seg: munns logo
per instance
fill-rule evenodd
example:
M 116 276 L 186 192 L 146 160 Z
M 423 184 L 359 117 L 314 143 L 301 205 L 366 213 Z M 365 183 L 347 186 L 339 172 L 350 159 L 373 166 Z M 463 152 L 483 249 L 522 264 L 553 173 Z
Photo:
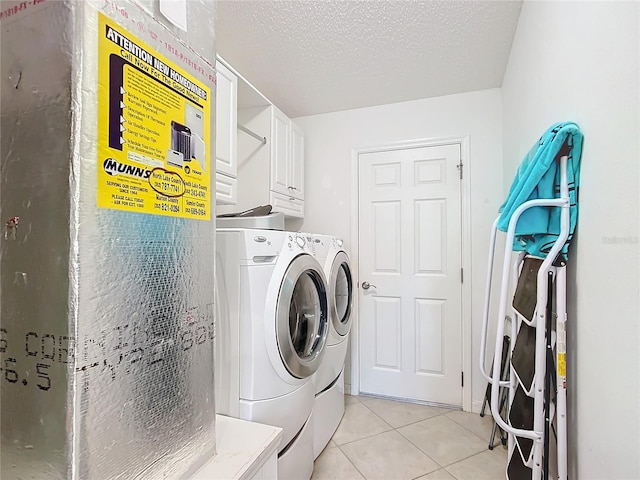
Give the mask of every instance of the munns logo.
M 112 158 L 107 158 L 103 164 L 104 171 L 111 176 L 116 176 L 120 174 L 144 179 L 148 179 L 150 177 L 151 173 L 150 169 L 138 167 L 120 162 Z

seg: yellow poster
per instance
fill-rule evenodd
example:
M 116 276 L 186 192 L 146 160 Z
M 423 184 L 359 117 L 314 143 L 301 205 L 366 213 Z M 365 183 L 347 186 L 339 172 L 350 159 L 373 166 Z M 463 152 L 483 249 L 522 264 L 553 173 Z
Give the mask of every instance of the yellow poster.
M 211 89 L 202 81 L 195 78 L 101 13 L 99 20 L 98 181 L 98 207 L 177 217 L 209 220 L 211 215 L 211 162 L 209 151 L 211 136 Z

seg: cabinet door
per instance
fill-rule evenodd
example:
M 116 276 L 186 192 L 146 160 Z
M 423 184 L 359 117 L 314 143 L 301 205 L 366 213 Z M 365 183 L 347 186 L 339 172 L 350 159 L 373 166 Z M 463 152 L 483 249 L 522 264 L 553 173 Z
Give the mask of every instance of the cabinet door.
M 271 191 L 270 194 L 270 203 L 272 206 L 274 212 L 282 212 L 287 217 L 304 218 L 304 201 L 290 196 Z
M 237 77 L 226 67 L 217 60 L 216 65 L 217 78 L 216 99 L 216 171 L 224 174 L 233 178 L 237 178 Z
M 304 200 L 304 137 L 302 131 L 295 123 L 291 122 L 291 154 L 289 171 L 290 175 L 289 180 L 289 191 L 290 195 L 301 200 Z
M 237 202 L 237 179 L 218 172 L 216 174 L 216 205 L 235 205 Z
M 290 137 L 290 119 L 275 107 L 272 107 L 271 130 L 271 173 L 270 186 L 272 191 L 279 192 L 285 195 L 289 195 L 289 178 L 288 171 L 290 151 L 289 145 Z

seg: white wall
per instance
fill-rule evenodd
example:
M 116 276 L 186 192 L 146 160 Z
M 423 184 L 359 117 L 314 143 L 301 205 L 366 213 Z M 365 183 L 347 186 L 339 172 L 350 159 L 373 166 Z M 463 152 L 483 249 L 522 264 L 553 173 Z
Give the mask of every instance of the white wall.
M 570 477 L 574 479 L 640 479 L 638 456 L 640 452 L 639 381 L 640 350 L 639 279 L 639 84 L 639 4 L 635 2 L 548 2 L 526 1 L 523 7 L 503 85 L 505 184 L 507 188 L 523 155 L 551 123 L 570 119 L 579 123 L 585 136 L 582 158 L 578 233 L 570 254 L 569 287 L 569 367 Z
M 472 283 L 473 364 L 472 385 L 472 398 L 475 409 L 479 410 L 486 385 L 477 367 L 477 361 L 486 269 L 486 253 L 488 246 L 490 227 L 503 200 L 501 95 L 499 88 L 483 91 L 305 117 L 295 119 L 305 133 L 305 189 L 305 218 L 301 227 L 303 231 L 336 235 L 344 238 L 349 249 L 351 233 L 352 181 L 351 165 L 353 148 L 383 145 L 390 142 L 419 139 L 470 136 L 470 159 L 464 173 L 470 175 L 471 188 L 470 197 L 471 205 L 472 271 L 470 276 L 465 275 Z

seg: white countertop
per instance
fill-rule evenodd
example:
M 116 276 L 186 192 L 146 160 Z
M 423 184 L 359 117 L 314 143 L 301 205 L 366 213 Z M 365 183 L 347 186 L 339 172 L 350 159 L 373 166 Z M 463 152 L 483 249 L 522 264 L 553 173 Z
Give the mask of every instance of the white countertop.
M 215 429 L 216 433 L 216 454 L 193 475 L 189 480 L 243 480 L 252 478 L 269 456 L 275 453 L 281 440 L 282 432 L 281 428 L 219 415 L 216 415 Z

